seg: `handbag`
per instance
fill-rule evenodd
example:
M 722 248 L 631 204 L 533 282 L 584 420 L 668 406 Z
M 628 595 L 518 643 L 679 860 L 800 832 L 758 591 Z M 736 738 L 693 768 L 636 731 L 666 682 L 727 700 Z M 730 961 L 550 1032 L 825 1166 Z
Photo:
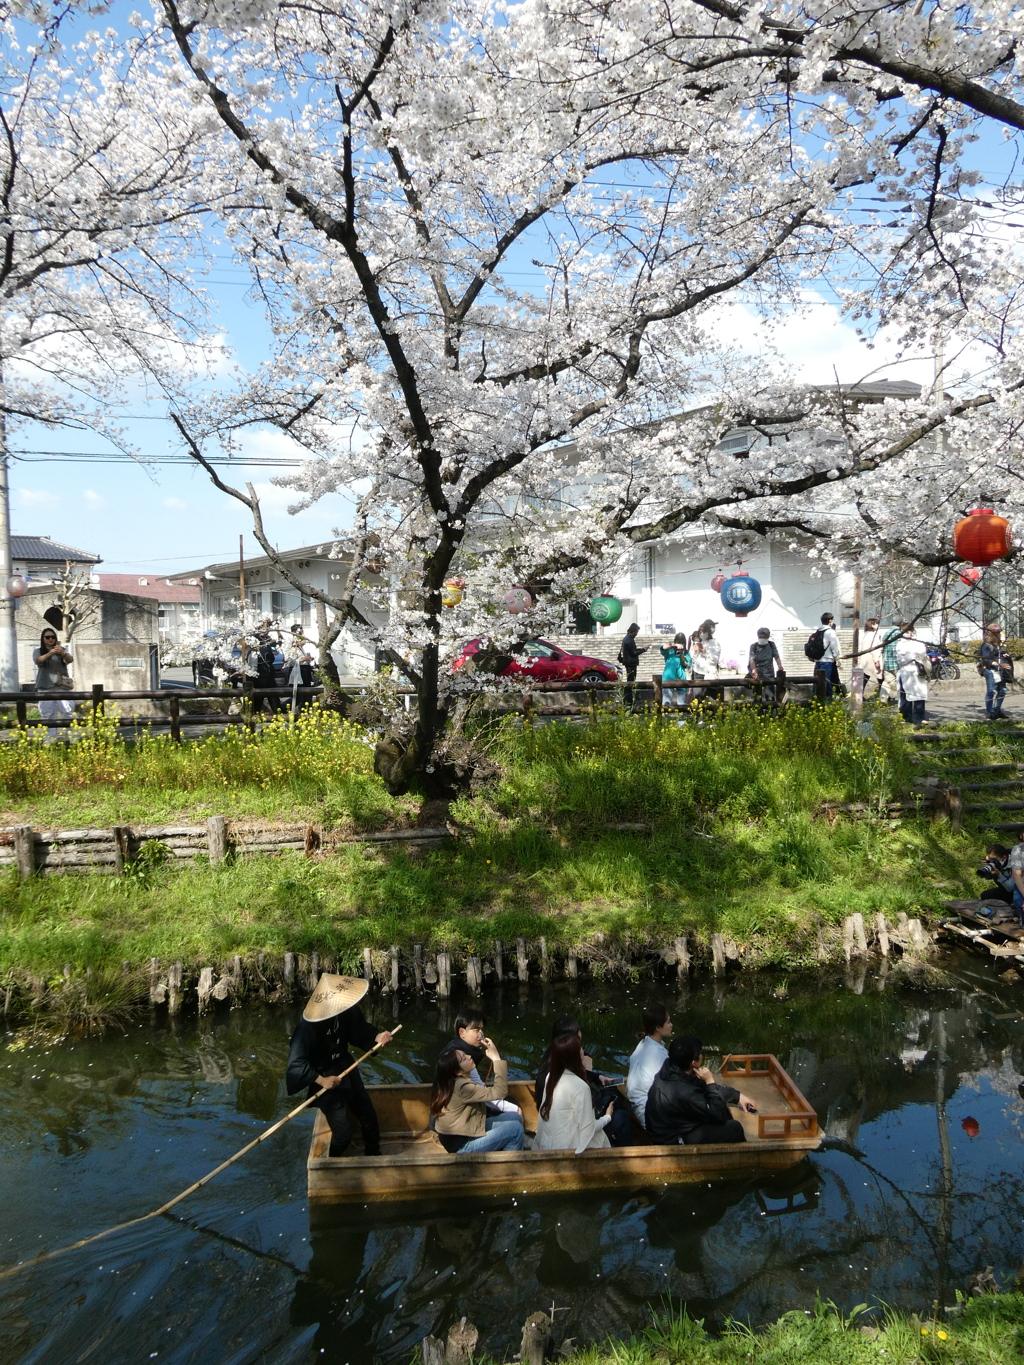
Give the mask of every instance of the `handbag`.
M 74 683 L 72 678 L 66 674 L 50 674 L 51 680 L 52 690 L 58 690 L 69 691 L 74 689 Z

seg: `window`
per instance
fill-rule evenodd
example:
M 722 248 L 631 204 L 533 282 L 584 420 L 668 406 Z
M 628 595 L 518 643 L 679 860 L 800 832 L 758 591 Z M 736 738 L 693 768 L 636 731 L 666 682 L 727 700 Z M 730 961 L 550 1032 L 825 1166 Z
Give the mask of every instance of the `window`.
M 522 653 L 528 657 L 533 658 L 554 658 L 558 656 L 558 652 L 554 649 L 545 645 L 538 641 L 528 641 L 523 648 Z

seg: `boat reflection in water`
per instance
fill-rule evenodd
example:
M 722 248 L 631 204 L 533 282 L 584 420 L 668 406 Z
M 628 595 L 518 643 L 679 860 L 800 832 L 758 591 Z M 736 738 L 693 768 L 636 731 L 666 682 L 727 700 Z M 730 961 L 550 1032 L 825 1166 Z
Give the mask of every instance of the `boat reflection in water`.
M 454 1319 L 466 1314 L 480 1329 L 489 1354 L 502 1355 L 518 1345 L 523 1320 L 532 1307 L 556 1305 L 558 1336 L 586 1340 L 633 1331 L 664 1296 L 683 1296 L 696 1315 L 721 1320 L 721 1287 L 709 1273 L 704 1240 L 715 1228 L 736 1226 L 736 1251 L 744 1260 L 752 1249 L 738 1222 L 739 1213 L 778 1225 L 818 1208 L 821 1176 L 812 1158 L 783 1171 L 747 1180 L 732 1179 L 614 1194 L 598 1201 L 594 1195 L 468 1200 L 317 1210 L 311 1231 L 311 1259 L 306 1273 L 297 1283 L 290 1316 L 295 1326 L 318 1326 L 315 1344 L 327 1362 L 406 1358 L 425 1335 L 443 1332 Z M 770 1276 L 776 1237 L 770 1233 L 756 1273 Z

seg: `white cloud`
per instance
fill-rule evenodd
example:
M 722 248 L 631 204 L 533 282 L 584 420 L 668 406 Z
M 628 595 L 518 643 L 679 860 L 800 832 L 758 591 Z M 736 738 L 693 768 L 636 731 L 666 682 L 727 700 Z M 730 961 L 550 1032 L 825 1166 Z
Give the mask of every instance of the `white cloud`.
M 176 497 L 171 496 L 163 499 L 162 503 L 163 507 L 171 511 L 182 512 L 187 510 L 188 504 L 184 501 Z
M 103 496 L 91 489 L 86 489 L 83 494 L 83 500 L 90 511 L 100 511 L 107 507 L 107 501 Z
M 49 508 L 57 505 L 59 501 L 57 496 L 46 490 L 23 489 L 16 490 L 16 497 L 19 504 L 27 508 Z

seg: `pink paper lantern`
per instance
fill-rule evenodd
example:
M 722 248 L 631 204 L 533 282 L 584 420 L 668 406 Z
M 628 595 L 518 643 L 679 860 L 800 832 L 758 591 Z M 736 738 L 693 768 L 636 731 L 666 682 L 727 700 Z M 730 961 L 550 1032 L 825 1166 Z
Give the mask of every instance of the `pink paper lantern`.
M 720 593 L 722 588 L 727 580 L 723 574 L 719 573 L 714 576 L 710 585 L 712 590 L 717 593 Z
M 533 604 L 532 596 L 525 588 L 516 587 L 509 590 L 505 596 L 505 603 L 508 610 L 511 614 L 520 614 L 529 610 Z

